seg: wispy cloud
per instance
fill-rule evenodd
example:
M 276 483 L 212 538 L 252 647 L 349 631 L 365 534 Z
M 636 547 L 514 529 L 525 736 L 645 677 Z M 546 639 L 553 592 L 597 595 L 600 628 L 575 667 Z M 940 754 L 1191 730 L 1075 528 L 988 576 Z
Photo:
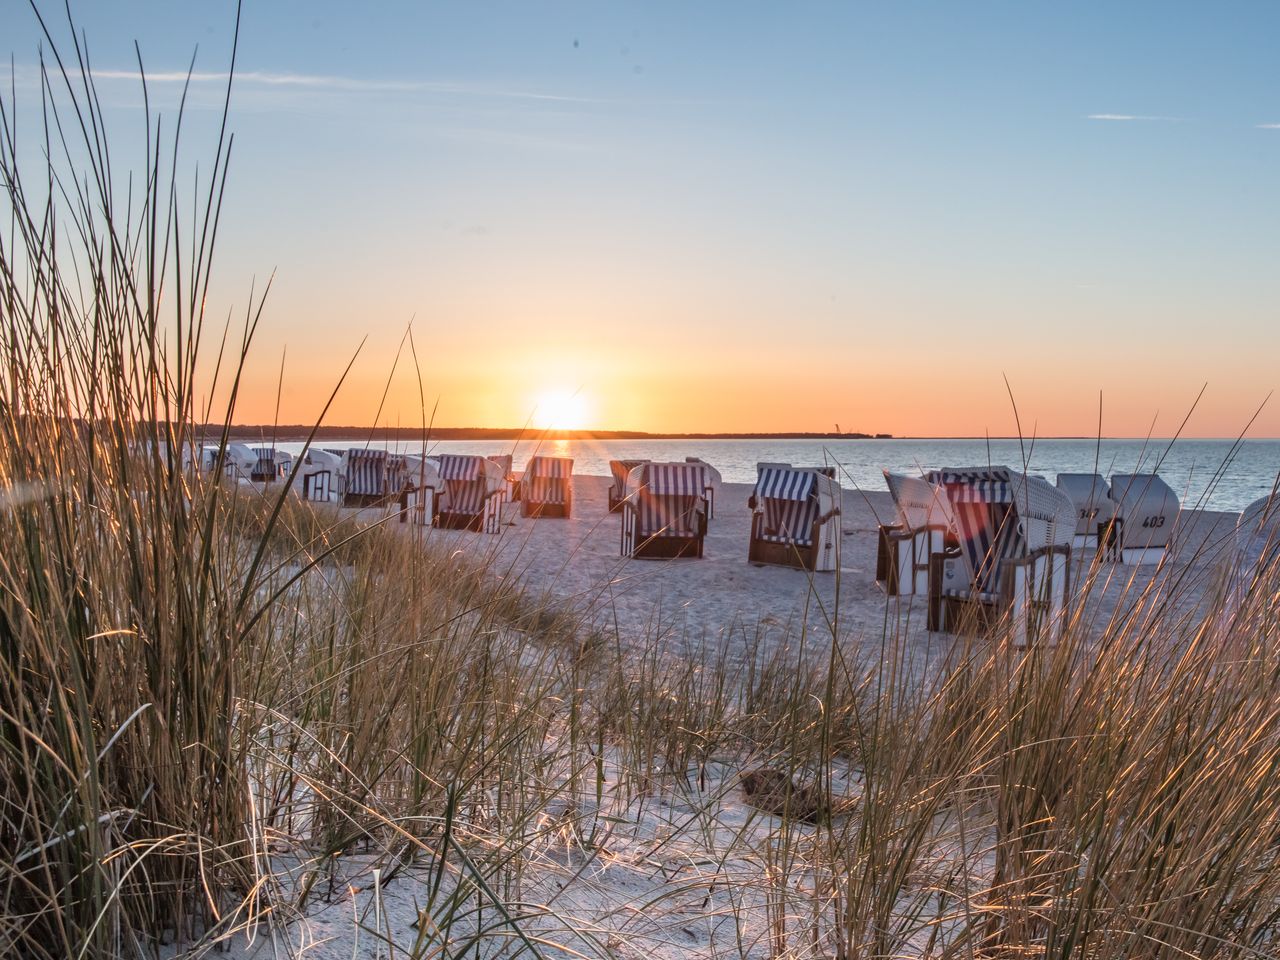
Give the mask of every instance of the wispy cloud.
M 1255 129 L 1276 130 L 1280 130 L 1280 122 L 1269 122 L 1267 123 L 1260 123 L 1255 125 Z
M 1085 116 L 1087 120 L 1122 122 L 1181 122 L 1183 118 L 1154 115 L 1142 115 L 1107 113 L 1099 113 Z
M 272 88 L 284 88 L 322 92 L 418 92 L 435 94 L 576 103 L 603 103 L 599 99 L 528 90 L 519 90 L 450 82 L 386 79 L 370 79 L 331 75 L 244 71 L 235 73 L 234 84 Z M 189 80 L 186 71 L 147 71 L 145 77 L 148 83 L 165 84 L 180 84 Z M 95 80 L 123 80 L 139 82 L 144 76 L 136 70 L 107 70 L 95 69 L 92 74 Z M 225 72 L 195 72 L 189 75 L 192 85 L 225 84 L 229 75 Z

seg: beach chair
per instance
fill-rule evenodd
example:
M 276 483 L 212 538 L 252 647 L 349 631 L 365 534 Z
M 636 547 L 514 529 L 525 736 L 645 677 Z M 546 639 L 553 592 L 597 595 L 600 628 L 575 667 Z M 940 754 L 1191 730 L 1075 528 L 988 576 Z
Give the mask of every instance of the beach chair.
M 534 456 L 529 460 L 521 480 L 520 489 L 523 517 L 560 518 L 570 518 L 572 510 L 572 459 L 546 456 Z
M 1117 551 L 1120 561 L 1127 564 L 1148 564 L 1161 562 L 1171 542 L 1180 509 L 1179 499 L 1173 489 L 1156 474 L 1122 474 L 1111 476 L 1111 494 L 1118 507 L 1115 523 Z
M 380 449 L 350 448 L 343 455 L 342 471 L 344 480 L 342 499 L 343 507 L 363 507 L 382 504 L 391 496 L 400 494 L 400 487 L 395 485 L 394 494 L 388 484 L 388 452 Z
M 341 468 L 341 458 L 328 451 L 313 449 L 307 449 L 293 486 L 303 501 L 330 502 L 337 493 L 337 478 Z
M 269 484 L 281 479 L 286 475 L 281 469 L 291 461 L 287 454 L 280 453 L 273 447 L 250 448 L 255 460 L 250 472 L 249 479 L 253 482 Z
M 957 543 L 949 503 L 944 492 L 923 479 L 884 472 L 885 480 L 897 512 L 897 522 L 880 525 L 879 530 L 875 580 L 890 596 L 924 594 L 928 591 L 930 558 L 943 552 L 948 543 Z
M 798 468 L 787 465 L 761 465 L 757 467 L 758 480 L 748 503 L 752 511 L 752 524 L 748 555 L 749 562 L 789 566 L 816 572 L 831 572 L 839 568 L 841 492 L 834 468 Z
M 623 556 L 641 559 L 702 558 L 707 528 L 708 508 L 706 496 L 707 481 L 704 466 L 699 463 L 671 463 L 647 462 L 633 468 L 628 477 L 622 508 L 620 551 Z
M 1072 545 L 1079 549 L 1095 549 L 1110 556 L 1114 553 L 1116 530 L 1114 524 L 1117 514 L 1117 505 L 1111 494 L 1111 490 L 1102 476 L 1098 474 L 1070 473 L 1058 473 L 1056 479 L 1056 486 L 1071 500 L 1077 516 L 1077 523 Z
M 399 481 L 400 522 L 420 526 L 431 526 L 435 524 L 442 495 L 445 488 L 439 473 L 437 461 L 431 458 L 413 455 L 404 455 L 399 464 L 393 463 L 389 475 Z
M 444 454 L 434 458 L 443 487 L 436 513 L 436 526 L 445 529 L 467 530 L 495 534 L 499 532 L 502 506 L 506 493 L 506 477 L 500 465 L 492 460 L 481 456 Z
M 1063 626 L 1070 589 L 1071 545 L 1076 525 L 1076 510 L 1068 497 L 1045 479 L 1022 475 L 1004 467 L 950 469 L 930 472 L 925 479 L 942 489 L 948 498 L 959 544 L 930 559 L 928 629 L 937 632 L 968 632 L 1008 623 L 1016 646 L 1027 646 L 1036 641 L 1055 642 Z
M 608 491 L 608 511 L 612 513 L 621 511 L 626 489 L 627 479 L 632 469 L 650 461 L 643 459 L 624 459 L 622 460 L 609 460 L 609 467 L 612 481 Z
M 257 456 L 248 446 L 238 443 L 227 443 L 224 453 L 221 446 L 213 444 L 203 446 L 201 452 L 201 468 L 207 473 L 217 469 L 220 456 L 222 462 L 221 467 L 223 475 L 230 479 L 249 479 L 257 463 Z

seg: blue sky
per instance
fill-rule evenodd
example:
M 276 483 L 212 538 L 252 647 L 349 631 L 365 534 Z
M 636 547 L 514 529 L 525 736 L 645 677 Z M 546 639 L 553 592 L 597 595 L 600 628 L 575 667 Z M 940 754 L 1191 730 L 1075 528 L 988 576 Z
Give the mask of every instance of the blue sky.
M 1276 384 L 1280 127 L 1277 4 L 396 4 L 246 3 L 231 124 L 237 135 L 218 296 L 243 307 L 251 279 L 278 271 L 243 420 L 272 416 L 280 351 L 288 347 L 286 420 L 307 420 L 363 334 L 370 344 L 334 415 L 337 422 L 368 422 L 406 323 L 432 348 L 423 374 L 447 424 L 518 424 L 547 391 L 580 390 L 594 424 L 645 429 L 859 429 L 920 434 L 1011 433 L 1006 374 L 1024 418 L 1046 434 L 1091 432 L 1102 390 L 1112 435 L 1171 431 L 1204 381 L 1210 387 L 1191 432 L 1232 434 Z M 73 3 L 120 141 L 137 134 L 136 38 L 163 102 L 198 44 L 192 160 L 211 128 L 231 39 L 232 4 Z M 0 7 L 0 29 L 21 71 L 35 62 L 39 33 L 25 3 Z M 399 374 L 392 395 L 393 416 L 416 416 L 417 390 Z M 1270 404 L 1255 432 L 1280 436 L 1280 409 Z M 758 403 L 762 384 L 778 399 Z

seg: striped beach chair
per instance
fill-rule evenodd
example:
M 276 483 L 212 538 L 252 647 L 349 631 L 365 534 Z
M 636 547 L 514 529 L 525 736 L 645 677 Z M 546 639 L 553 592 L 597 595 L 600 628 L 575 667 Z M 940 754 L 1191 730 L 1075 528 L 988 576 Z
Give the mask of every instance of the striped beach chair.
M 623 556 L 642 559 L 702 558 L 707 528 L 708 508 L 706 496 L 707 480 L 704 465 L 697 463 L 671 463 L 648 462 L 634 467 L 629 475 L 623 500 L 620 551 Z
M 609 460 L 609 467 L 612 481 L 608 491 L 608 512 L 619 512 L 622 507 L 622 502 L 626 494 L 627 479 L 633 469 L 649 461 L 645 459 Z
M 343 505 L 349 507 L 362 507 L 384 503 L 392 494 L 388 484 L 388 451 L 378 449 L 350 448 L 343 454 Z M 401 490 L 397 487 L 393 495 L 398 495 Z
M 819 572 L 835 571 L 839 565 L 841 491 L 833 468 L 796 468 L 789 465 L 759 464 L 757 482 L 748 503 L 752 511 L 752 525 L 748 556 L 750 562 L 784 565 Z
M 501 509 L 506 493 L 506 477 L 500 465 L 491 459 L 479 456 L 445 454 L 434 458 L 443 487 L 437 512 L 436 525 L 441 528 L 467 530 L 497 534 L 500 528 Z
M 1156 474 L 1118 474 L 1111 477 L 1112 497 L 1117 505 L 1115 526 L 1119 560 L 1127 564 L 1148 564 L 1161 562 L 1171 543 L 1180 508 L 1179 498 L 1172 488 Z
M 254 459 L 254 463 L 250 471 L 249 479 L 253 482 L 259 482 L 267 484 L 283 479 L 287 476 L 292 463 L 292 457 L 288 454 L 273 447 L 257 447 L 251 449 Z
M 944 492 L 924 479 L 891 473 L 886 470 L 884 476 L 897 513 L 897 522 L 879 525 L 876 571 L 876 580 L 889 596 L 924 594 L 928 589 L 930 557 L 943 552 L 948 543 L 957 543 L 949 501 Z
M 930 563 L 928 628 L 933 631 L 956 632 L 1008 624 L 1016 645 L 1025 646 L 1039 640 L 1054 642 L 1063 625 L 1070 586 L 1071 545 L 1076 525 L 1076 512 L 1069 498 L 1046 480 L 1017 473 L 1004 466 L 939 470 L 926 475 L 926 480 L 941 488 L 948 497 L 959 544 L 933 556 Z
M 534 456 L 528 461 L 520 485 L 523 517 L 570 518 L 572 511 L 572 476 L 573 460 L 569 458 L 542 456 Z

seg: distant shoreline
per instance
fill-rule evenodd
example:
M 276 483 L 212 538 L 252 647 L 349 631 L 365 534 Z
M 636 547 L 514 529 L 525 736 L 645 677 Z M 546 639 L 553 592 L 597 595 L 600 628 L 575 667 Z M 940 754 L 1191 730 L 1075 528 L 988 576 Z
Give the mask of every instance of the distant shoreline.
M 766 441 L 789 440 L 1004 441 L 1020 440 L 1029 444 L 1048 440 L 1099 441 L 1145 441 L 1153 444 L 1169 442 L 1170 438 L 1142 438 L 1111 436 L 1039 436 L 1034 438 L 1013 436 L 900 436 L 854 432 L 697 432 L 685 433 L 601 430 L 544 431 L 515 428 L 437 427 L 428 430 L 405 428 L 340 426 L 317 428 L 314 434 L 315 442 L 359 438 L 370 441 L 502 441 L 525 440 L 532 442 L 554 440 L 597 441 L 762 440 Z M 234 425 L 228 429 L 232 441 L 272 439 L 276 442 L 305 442 L 312 434 L 312 428 L 305 425 Z M 200 432 L 206 440 L 216 440 L 222 435 L 221 425 L 206 425 Z M 1184 438 L 1179 442 L 1220 441 L 1235 438 Z M 1249 440 L 1266 440 L 1274 438 L 1254 437 Z

